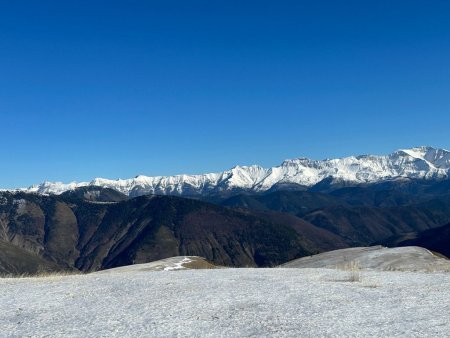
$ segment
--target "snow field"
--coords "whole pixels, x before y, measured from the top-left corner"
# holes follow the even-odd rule
[[[360,337],[365,336],[388,337],[450,337],[450,273],[424,273],[380,271],[361,271],[360,282],[351,282],[351,272],[327,269],[304,269],[275,268],[271,269],[232,269],[161,271],[155,272],[133,271],[111,274],[94,274],[40,278],[0,279],[0,337],[89,337],[176,337],[180,336],[211,337],[320,337]]]

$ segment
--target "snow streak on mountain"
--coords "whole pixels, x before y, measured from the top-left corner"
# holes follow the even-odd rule
[[[409,149],[400,150],[385,156],[362,155],[337,159],[315,160],[301,158],[284,161],[280,166],[265,168],[256,165],[250,166],[238,166],[223,172],[198,175],[185,175],[149,177],[141,175],[130,179],[113,180],[97,178],[89,182],[72,183],[46,182],[23,190],[29,192],[35,192],[43,194],[59,194],[82,186],[98,186],[111,188],[130,196],[136,196],[146,194],[181,195],[185,196],[214,194],[228,191],[241,190],[261,192],[282,186],[301,186],[310,187],[324,180],[335,182],[362,183],[370,183],[399,178],[432,179],[450,178],[450,151],[431,147],[417,147]]]

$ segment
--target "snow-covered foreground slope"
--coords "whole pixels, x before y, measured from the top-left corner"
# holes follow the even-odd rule
[[[360,247],[343,249],[326,252],[312,256],[300,258],[282,265],[283,267],[298,268],[329,268],[344,267],[355,264],[361,269],[391,270],[404,271],[421,271],[430,272],[437,271],[450,272],[450,260],[436,256],[431,252],[424,248],[411,246],[409,247],[389,248],[381,246],[373,246],[371,247]]]
[[[397,178],[434,179],[450,177],[450,152],[444,149],[438,149],[430,147],[418,147],[409,149],[400,150],[385,156],[362,155],[337,159],[317,160],[302,158],[284,161],[280,166],[265,168],[258,166],[237,166],[224,172],[196,175],[156,176],[157,177],[139,176],[134,178],[113,180],[97,178],[89,182],[73,183],[46,182],[23,190],[46,194],[52,193],[59,194],[63,192],[85,186],[99,186],[111,188],[130,196],[136,196],[146,194],[161,194],[194,195],[213,193],[218,193],[235,189],[243,189],[257,192],[266,191],[277,185],[292,185],[311,186],[327,178],[331,178],[335,180],[358,183],[368,183]]]
[[[394,336],[411,337],[448,337],[450,333],[450,273],[426,273],[375,271],[363,271],[359,282],[351,282],[347,271],[323,269],[296,269],[275,268],[271,269],[233,269],[162,271],[157,272],[131,271],[115,274],[96,274],[59,277],[16,279],[0,279],[0,337],[172,337],[176,336],[219,337],[310,337],[327,336],[390,337]]]

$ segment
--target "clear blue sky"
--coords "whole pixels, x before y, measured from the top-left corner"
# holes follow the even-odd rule
[[[89,180],[95,177],[126,178],[139,174],[158,175],[220,171],[238,164],[278,165],[283,159],[306,156],[318,159],[368,153],[383,154],[399,148],[422,145],[450,148],[450,1],[162,1],[14,1],[1,1],[0,8],[0,188],[26,186],[46,180]]]

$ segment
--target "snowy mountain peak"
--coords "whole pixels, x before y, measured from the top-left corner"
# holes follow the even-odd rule
[[[112,180],[100,178],[96,178],[90,182],[73,182],[66,184],[59,182],[46,182],[21,190],[46,194],[57,194],[83,186],[98,186],[111,188],[130,196],[136,196],[146,194],[183,195],[196,195],[220,193],[225,191],[244,190],[257,192],[266,191],[279,184],[291,184],[303,186],[312,186],[326,179],[356,183],[369,183],[398,178],[433,179],[439,179],[450,178],[450,151],[443,149],[424,146],[407,149],[401,149],[386,156],[367,155],[353,156],[335,159],[313,160],[306,158],[284,160],[280,166],[265,168],[257,165],[247,166],[236,166],[224,172],[195,175],[158,176],[152,177],[140,175],[130,179],[122,179]]]

